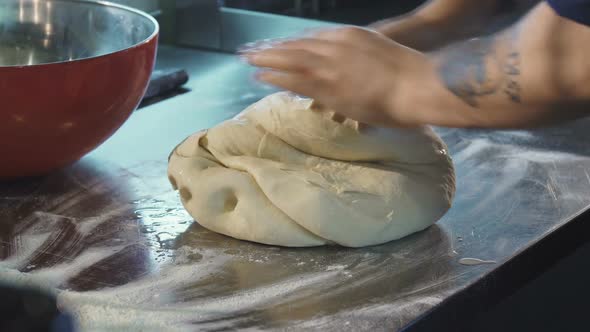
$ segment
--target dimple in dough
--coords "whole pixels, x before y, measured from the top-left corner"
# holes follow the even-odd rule
[[[194,134],[179,145],[170,156],[168,174],[173,186],[179,190],[183,206],[201,225],[213,231],[240,239],[274,245],[299,247],[335,244],[350,247],[359,247],[385,243],[424,229],[433,224],[450,208],[455,189],[455,179],[453,165],[442,140],[428,126],[417,129],[391,129],[360,126],[358,122],[338,116],[334,112],[314,109],[312,100],[298,97],[287,92],[280,92],[266,97],[246,109],[237,116],[214,127]]]

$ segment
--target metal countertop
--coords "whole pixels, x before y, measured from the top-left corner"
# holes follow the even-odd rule
[[[372,331],[401,329],[420,316],[426,320],[429,312],[482,280],[527,249],[558,230],[590,204],[590,120],[537,131],[500,131],[436,129],[447,143],[456,166],[457,192],[453,207],[435,226],[412,236],[383,245],[360,249],[329,247],[301,249],[280,248],[239,241],[207,231],[191,220],[166,178],[167,155],[184,137],[231,117],[251,103],[274,91],[251,80],[252,70],[232,55],[162,46],[159,52],[158,67],[185,67],[191,77],[185,93],[138,110],[110,140],[75,165],[46,177],[0,184],[0,280],[56,289],[60,306],[71,311],[84,329],[162,329],[215,330],[235,328],[276,329],[368,330]],[[495,264],[464,266],[457,261],[465,257],[493,260]]]

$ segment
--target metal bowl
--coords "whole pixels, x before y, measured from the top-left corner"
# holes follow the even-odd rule
[[[147,87],[155,60],[159,27],[155,19],[145,13],[123,6],[102,2],[92,2],[77,0],[1,0],[0,5],[0,169],[0,178],[8,178],[43,174],[74,162],[98,146],[114,133],[127,119],[139,103]]]

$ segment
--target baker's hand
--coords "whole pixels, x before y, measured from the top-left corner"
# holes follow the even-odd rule
[[[250,64],[266,69],[257,72],[257,78],[262,81],[293,92],[313,98],[316,102],[345,116],[363,123],[380,126],[413,126],[418,124],[412,115],[412,111],[403,100],[404,90],[420,88],[414,79],[408,79],[426,69],[428,62],[423,54],[403,46],[374,31],[355,27],[345,27],[319,31],[306,38],[279,42],[265,48],[246,50],[242,54]]]

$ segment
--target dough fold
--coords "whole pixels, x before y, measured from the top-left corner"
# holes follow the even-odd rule
[[[453,165],[443,141],[428,127],[416,129],[392,129],[361,126],[356,121],[341,118],[333,112],[313,110],[312,100],[281,92],[269,96],[250,106],[235,117],[207,130],[196,133],[176,147],[170,156],[168,174],[173,186],[179,190],[183,205],[199,224],[213,231],[240,239],[274,245],[299,247],[335,244],[351,247],[359,247],[385,243],[424,229],[433,224],[450,208],[455,190],[455,179]]]

